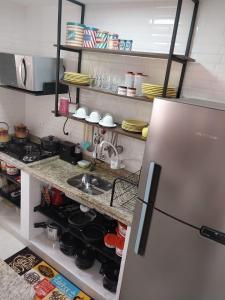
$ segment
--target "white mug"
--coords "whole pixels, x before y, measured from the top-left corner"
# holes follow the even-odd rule
[[[101,121],[101,116],[99,112],[97,111],[92,111],[89,117],[88,116],[88,121],[95,123],[99,123],[100,119]]]

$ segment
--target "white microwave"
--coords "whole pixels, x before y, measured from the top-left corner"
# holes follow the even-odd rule
[[[56,58],[37,56],[20,55],[7,53],[0,53],[0,85],[6,85],[20,88],[25,89],[31,91],[43,91],[43,84],[48,82],[52,82],[56,81],[56,67],[57,63]],[[60,79],[63,78],[64,69],[63,68],[63,61],[61,58],[60,63]]]

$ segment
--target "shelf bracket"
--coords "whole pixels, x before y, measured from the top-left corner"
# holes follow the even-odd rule
[[[166,97],[167,93],[172,64],[173,60],[179,63],[182,63],[182,67],[177,94],[177,98],[180,98],[181,93],[187,65],[188,61],[188,59],[181,59],[178,57],[174,55],[174,52],[177,34],[179,23],[181,13],[182,5],[183,0],[178,0],[177,8],[176,13],[174,24],[173,32],[171,42],[170,50],[169,55],[166,72],[164,83],[163,92],[163,97]],[[190,27],[188,39],[185,52],[185,57],[188,58],[189,56],[192,41],[194,32],[197,15],[199,4],[199,0],[191,0],[194,4],[194,8]]]

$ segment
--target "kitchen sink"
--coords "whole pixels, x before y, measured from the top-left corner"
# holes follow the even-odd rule
[[[73,177],[67,180],[67,183],[72,186],[77,188],[83,192],[84,192],[91,195],[98,195],[103,194],[103,193],[112,189],[112,184],[108,181],[99,177],[88,173],[84,173]]]

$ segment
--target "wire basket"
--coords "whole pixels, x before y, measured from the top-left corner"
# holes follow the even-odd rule
[[[126,177],[116,178],[113,183],[112,193],[110,206],[122,208],[133,212],[135,208],[136,201],[138,197],[138,187],[140,176],[140,170],[137,172],[133,173],[130,175]]]

